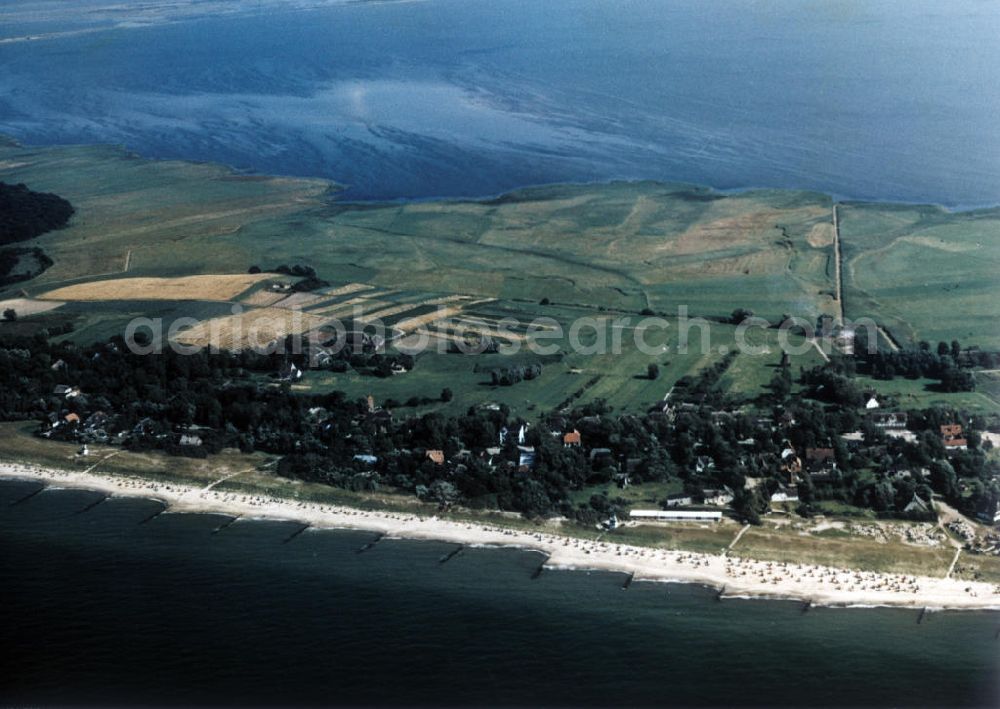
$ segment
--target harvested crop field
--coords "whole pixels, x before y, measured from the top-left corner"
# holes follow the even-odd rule
[[[202,347],[206,346],[222,350],[237,350],[247,348],[264,348],[270,343],[289,334],[300,334],[316,328],[327,322],[326,318],[318,317],[301,311],[278,308],[262,308],[235,315],[216,318],[202,322],[195,326],[180,333],[175,339],[179,343]]]
[[[320,294],[305,292],[299,292],[288,296],[277,302],[273,303],[274,307],[286,309],[305,309],[318,304],[328,299],[328,296]]]
[[[261,307],[265,307],[273,305],[278,302],[287,297],[286,293],[275,292],[268,290],[257,290],[241,298],[241,302],[245,305]]]
[[[463,306],[448,306],[439,308],[433,312],[405,319],[400,321],[394,325],[394,329],[404,333],[408,333],[436,321],[449,318],[462,312]],[[471,304],[487,302],[483,300],[469,302]]]
[[[45,301],[23,298],[17,298],[0,301],[0,313],[12,308],[16,313],[18,317],[24,317],[50,311],[60,307],[66,303],[62,302],[52,301],[47,300]]]
[[[361,283],[351,283],[346,285],[325,291],[326,296],[333,297],[347,295],[366,290],[370,290],[374,288],[373,286]]]
[[[428,326],[438,335],[445,333],[463,337],[469,335],[486,336],[503,339],[514,342],[528,342],[528,336],[506,330],[494,329],[468,321],[443,320]]]
[[[373,310],[390,306],[390,301],[376,300],[361,295],[360,297],[352,298],[336,304],[315,309],[310,311],[312,314],[324,316],[328,318],[356,317]]]
[[[193,300],[226,301],[231,300],[252,286],[273,276],[263,274],[218,274],[190,276],[171,278],[137,277],[88,282],[60,288],[45,293],[38,297],[48,300],[83,301],[148,300]]]

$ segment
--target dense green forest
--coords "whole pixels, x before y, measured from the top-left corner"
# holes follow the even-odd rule
[[[33,191],[23,184],[10,185],[0,181],[0,246],[29,240],[55,229],[64,227],[74,212],[72,205],[66,200],[54,194]],[[38,275],[53,263],[39,247],[29,248],[0,248],[0,286],[28,280]]]
[[[31,191],[25,184],[8,184],[0,181],[0,245],[5,245],[34,238],[46,232],[63,227],[74,213],[74,209],[68,201],[54,194]]]

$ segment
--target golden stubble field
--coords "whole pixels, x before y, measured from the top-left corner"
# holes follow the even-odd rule
[[[185,276],[173,278],[137,277],[95,281],[67,286],[43,293],[39,297],[45,300],[84,301],[151,300],[179,301],[184,300],[231,301],[249,288],[263,281],[274,278],[273,274],[262,273],[258,274],[220,274]]]

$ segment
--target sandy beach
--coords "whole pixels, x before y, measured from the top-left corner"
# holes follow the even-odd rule
[[[133,477],[104,475],[0,461],[0,477],[38,481],[55,488],[89,489],[112,496],[152,498],[163,502],[167,512],[213,513],[239,517],[297,521],[315,528],[366,530],[397,538],[434,540],[465,545],[512,546],[539,551],[547,556],[545,568],[606,570],[635,575],[633,581],[698,583],[718,589],[723,597],[759,597],[792,599],[819,605],[844,606],[896,606],[937,609],[1000,609],[1000,587],[996,584],[901,574],[886,574],[813,565],[751,560],[734,555],[712,555],[586,540],[542,532],[533,532],[411,514],[362,510],[347,507],[223,491]]]

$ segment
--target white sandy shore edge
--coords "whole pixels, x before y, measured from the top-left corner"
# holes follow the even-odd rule
[[[365,530],[399,538],[443,541],[464,545],[514,546],[547,554],[546,568],[603,570],[632,574],[636,580],[703,584],[721,590],[725,597],[793,599],[828,606],[895,606],[938,609],[1000,609],[1000,586],[987,583],[911,575],[874,573],[812,565],[756,561],[730,556],[670,551],[637,546],[591,541],[545,533],[400,513],[359,510],[347,507],[199,488],[136,477],[102,475],[0,461],[0,478],[37,480],[50,486],[94,490],[113,496],[159,499],[172,512],[193,512],[301,522],[316,528]]]

